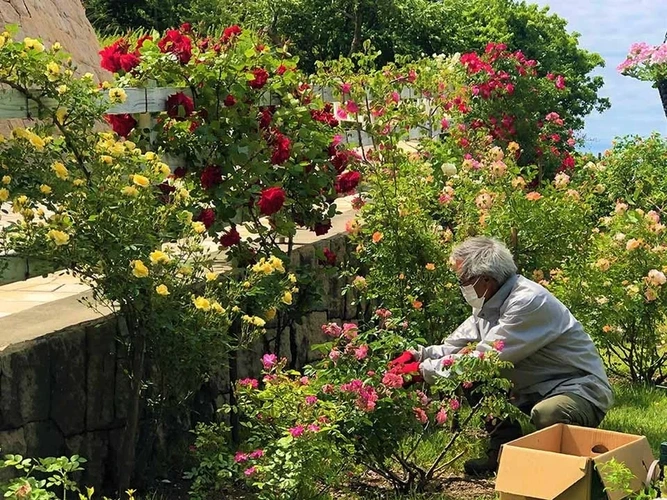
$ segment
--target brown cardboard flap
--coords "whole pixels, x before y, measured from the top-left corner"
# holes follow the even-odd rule
[[[529,434],[523,437],[517,439],[507,444],[509,446],[547,451],[559,454],[561,446],[562,435],[564,424],[556,424],[549,427]]]
[[[568,425],[563,428],[562,437],[561,452],[567,454],[580,456],[595,457],[603,455],[627,444],[637,442],[642,437],[633,435],[620,433],[598,429],[588,428]]]
[[[635,441],[623,445],[593,459],[596,465],[608,462],[613,458],[618,462],[624,463],[632,472],[635,477],[630,486],[635,492],[643,488],[646,480],[649,468],[654,459],[652,451],[646,437],[634,436]],[[627,496],[625,493],[616,491],[606,491],[610,500],[619,500]],[[606,474],[600,473],[603,484],[607,487]]]
[[[589,459],[585,457],[577,457],[569,455],[556,454],[545,451],[506,445],[503,449],[496,482],[496,491],[516,495],[545,500],[553,499],[587,476]]]

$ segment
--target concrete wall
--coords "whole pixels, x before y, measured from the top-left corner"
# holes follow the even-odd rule
[[[0,354],[0,453],[39,457],[79,454],[88,460],[82,479],[86,485],[113,487],[118,453],[124,424],[126,403],[129,397],[128,384],[124,371],[125,350],[120,339],[119,318],[94,312],[79,302],[81,295],[46,304],[0,319],[0,335],[10,343]],[[277,351],[300,367],[316,358],[310,346],[325,341],[319,327],[329,321],[354,320],[357,316],[357,308],[351,305],[351,298],[341,296],[343,283],[337,278],[323,280],[324,296],[321,306],[310,312],[301,323],[278,334],[274,325],[268,323],[266,336],[249,349],[237,353],[236,378],[257,377],[262,369],[260,359],[267,346],[273,352]],[[229,400],[230,382],[228,369],[212,380],[192,399],[190,417],[176,425],[155,426],[151,421],[144,427],[137,458],[144,467],[138,471],[139,480],[166,473],[170,467],[178,469],[185,438],[194,422],[213,418],[218,407]],[[306,265],[313,263],[315,247],[329,246],[341,258],[346,254],[346,240],[343,233],[300,246],[294,253],[293,260]]]

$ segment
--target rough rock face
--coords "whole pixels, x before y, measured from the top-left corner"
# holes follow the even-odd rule
[[[0,29],[9,24],[17,24],[21,27],[20,37],[27,36],[42,39],[47,47],[56,41],[60,42],[66,51],[71,54],[81,73],[90,72],[96,75],[100,79],[110,79],[110,74],[101,69],[99,65],[99,43],[92,27],[85,15],[85,10],[80,0],[0,0]],[[6,134],[10,129],[16,126],[27,125],[17,120],[1,120],[0,125],[0,133]]]

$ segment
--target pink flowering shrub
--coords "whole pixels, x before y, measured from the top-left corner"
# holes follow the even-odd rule
[[[643,81],[658,82],[667,78],[667,42],[657,45],[652,45],[645,42],[640,42],[631,44],[627,58],[617,66],[617,70],[624,75],[633,77]]]

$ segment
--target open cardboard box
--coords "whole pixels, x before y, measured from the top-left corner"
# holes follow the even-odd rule
[[[628,496],[624,491],[605,491],[605,477],[596,470],[595,465],[607,462],[613,458],[625,464],[636,476],[630,487],[636,492],[642,489],[654,457],[646,437],[562,424],[557,424],[504,445],[501,451],[496,487],[501,500],[524,500],[531,499],[554,500],[596,500],[601,499],[618,500]]]

